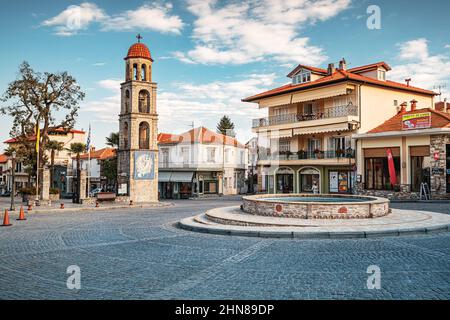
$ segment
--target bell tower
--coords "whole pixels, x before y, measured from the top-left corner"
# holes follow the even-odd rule
[[[141,42],[142,36],[137,35],[138,42],[129,48],[125,61],[125,81],[121,85],[121,109],[119,117],[118,177],[118,195],[128,195],[133,202],[153,202],[158,201],[158,162],[157,133],[158,117],[156,109],[156,94],[157,84],[152,81],[152,68],[153,60],[147,46]]]

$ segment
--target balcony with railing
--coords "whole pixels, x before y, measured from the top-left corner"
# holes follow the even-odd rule
[[[269,150],[260,151],[258,154],[258,160],[279,160],[277,161],[286,160],[304,160],[327,159],[355,159],[355,150],[350,148],[344,150],[340,149],[332,150],[320,150],[308,151],[302,150],[294,152],[288,151],[273,152],[273,153]]]
[[[266,117],[265,118],[253,119],[253,123],[252,127],[254,128],[285,124],[296,123],[306,121],[325,119],[332,118],[337,118],[349,116],[358,116],[358,106],[350,104],[349,105],[335,106],[330,108],[326,108],[314,114],[294,113],[285,114]]]

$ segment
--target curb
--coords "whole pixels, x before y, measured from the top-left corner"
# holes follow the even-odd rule
[[[131,206],[129,205],[118,206],[100,207],[94,207],[72,208],[66,208],[62,209],[58,208],[40,209],[34,209],[30,211],[26,210],[28,214],[39,213],[44,213],[69,212],[92,211],[101,211],[117,209],[123,209],[130,208],[128,209],[143,208],[163,208],[170,207],[174,205],[173,203],[168,203],[164,205],[151,206],[153,205],[138,205],[136,204]]]
[[[272,238],[277,238],[300,239],[306,240],[311,239],[353,239],[389,237],[398,236],[404,236],[417,235],[432,234],[450,231],[450,224],[427,227],[408,228],[400,229],[393,229],[374,231],[334,231],[303,232],[288,230],[252,230],[241,228],[236,228],[236,225],[231,228],[227,228],[210,225],[200,224],[193,221],[194,216],[180,221],[175,225],[179,228],[189,231],[212,234],[221,235],[242,236],[249,237]]]

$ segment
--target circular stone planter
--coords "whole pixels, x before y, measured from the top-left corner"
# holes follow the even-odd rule
[[[326,194],[263,194],[265,195],[244,196],[243,201],[242,210],[247,213],[257,215],[279,217],[307,219],[355,219],[372,218],[384,216],[390,212],[388,199],[368,196],[342,195]]]

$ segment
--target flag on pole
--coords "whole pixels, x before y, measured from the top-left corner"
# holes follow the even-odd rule
[[[91,126],[89,123],[89,128],[87,140],[86,147],[86,152],[89,152],[90,151],[91,135]]]
[[[392,151],[390,148],[387,148],[386,150],[388,161],[388,169],[390,178],[390,182],[392,186],[396,185],[397,183],[397,178],[396,173],[393,156]]]
[[[35,149],[38,154],[39,152],[40,135],[39,122],[39,120],[36,124],[36,129],[35,127],[36,131],[35,133],[36,137],[36,140]]]

